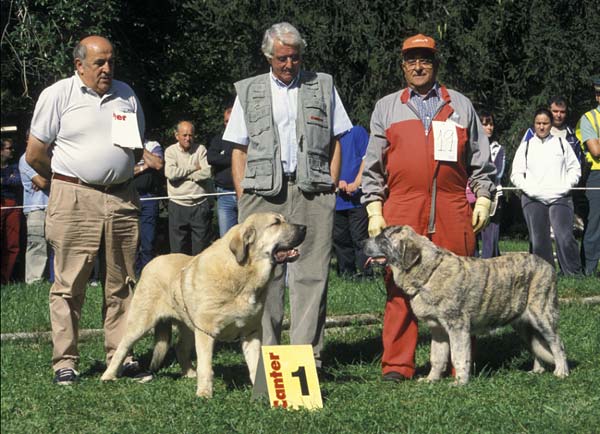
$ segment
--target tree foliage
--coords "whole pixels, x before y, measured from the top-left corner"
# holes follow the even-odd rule
[[[403,85],[400,63],[400,50],[403,39],[417,31],[437,38],[442,65],[439,77],[441,82],[468,95],[477,107],[491,109],[496,115],[501,142],[507,146],[510,156],[536,107],[544,104],[551,95],[561,94],[570,102],[572,122],[593,104],[590,76],[600,72],[600,12],[597,0],[448,0],[401,0],[394,2],[383,0],[303,0],[291,1],[135,0],[124,2],[113,0],[2,0],[2,112],[32,112],[36,98],[44,87],[73,72],[71,52],[77,40],[86,34],[99,33],[111,38],[117,50],[117,77],[131,84],[142,100],[150,128],[160,132],[166,144],[172,139],[165,135],[178,119],[193,119],[201,136],[220,129],[223,104],[233,96],[233,82],[269,69],[260,51],[261,34],[272,23],[285,20],[297,26],[308,43],[305,59],[305,68],[332,73],[351,118],[368,127],[371,112],[377,99]]]

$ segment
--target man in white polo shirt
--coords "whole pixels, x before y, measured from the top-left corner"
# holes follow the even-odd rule
[[[46,236],[55,253],[55,280],[50,290],[50,317],[52,329],[54,382],[61,385],[70,384],[77,380],[78,346],[78,329],[86,286],[100,248],[105,252],[106,268],[104,284],[104,322],[106,361],[109,362],[124,333],[126,314],[132,295],[130,285],[135,275],[135,256],[138,239],[139,199],[132,182],[134,165],[141,155],[136,158],[129,142],[139,141],[139,137],[124,139],[113,134],[113,122],[120,119],[132,123],[133,134],[143,137],[144,127],[144,115],[136,95],[127,84],[113,79],[114,57],[112,44],[105,37],[89,36],[79,42],[73,53],[76,70],[74,76],[59,81],[42,92],[37,102],[32,120],[26,160],[41,175],[52,180],[46,220]],[[123,375],[136,376],[140,374],[138,364],[129,358]],[[48,153],[49,146],[54,143],[52,159]]]
[[[286,267],[278,266],[268,290],[262,322],[264,345],[280,344],[284,306],[285,275],[289,286],[291,319],[290,338],[292,344],[312,344],[316,365],[320,368],[326,313],[327,283],[332,243],[332,235],[335,206],[335,188],[338,180],[340,160],[340,146],[337,137],[353,127],[330,75],[301,70],[302,56],[306,44],[296,28],[287,22],[272,25],[265,33],[261,49],[271,67],[271,72],[246,79],[235,83],[237,96],[223,139],[237,144],[232,153],[232,174],[239,205],[239,222],[250,214],[261,211],[272,211],[281,213],[290,221],[307,225],[308,229],[305,240],[299,248],[300,258]]]

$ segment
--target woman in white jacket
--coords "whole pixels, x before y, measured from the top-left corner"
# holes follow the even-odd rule
[[[576,156],[568,142],[550,134],[552,114],[546,109],[538,109],[534,116],[534,137],[521,143],[515,155],[512,165],[511,182],[522,191],[521,203],[528,230],[533,253],[554,265],[550,226],[553,230],[557,247],[557,254],[560,267],[565,275],[581,274],[581,264],[578,245],[573,233],[574,209],[570,189],[577,184],[582,172]]]

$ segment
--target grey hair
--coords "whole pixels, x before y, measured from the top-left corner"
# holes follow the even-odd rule
[[[261,46],[262,51],[266,58],[270,60],[273,56],[275,40],[279,40],[282,44],[291,46],[297,48],[300,54],[302,54],[307,45],[305,40],[301,36],[298,30],[294,26],[287,22],[282,22],[273,25],[268,29],[265,32]]]
[[[78,42],[73,51],[73,58],[74,62],[77,59],[83,60],[86,58],[87,52],[86,46],[80,42]]]

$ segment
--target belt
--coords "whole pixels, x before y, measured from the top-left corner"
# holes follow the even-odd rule
[[[119,190],[124,187],[128,185],[130,181],[128,180],[122,183],[116,184],[106,185],[90,184],[85,182],[78,178],[64,175],[58,173],[54,173],[52,178],[66,182],[83,186],[99,191],[106,193],[111,193]]]
[[[284,182],[287,182],[291,184],[295,184],[296,180],[296,171],[292,172],[284,172],[283,176],[284,180]]]

